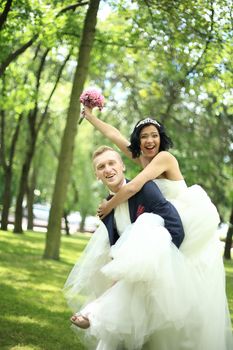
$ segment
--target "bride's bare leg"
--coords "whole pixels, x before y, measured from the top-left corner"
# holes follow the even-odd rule
[[[84,307],[80,312],[78,312],[71,317],[70,320],[73,324],[79,327],[79,328],[86,329],[90,327],[89,315],[95,311],[96,305],[98,299],[94,300],[96,301],[91,302]]]
[[[85,316],[81,314],[76,314],[74,315],[70,318],[70,321],[75,325],[79,327],[79,328],[86,329],[90,327],[90,323],[88,317]]]
[[[95,301],[91,302],[87,305],[79,312],[73,315],[70,319],[71,322],[75,325],[79,327],[79,328],[86,329],[90,327],[89,315],[93,312],[96,307],[98,300],[97,298]],[[114,281],[111,287],[114,286],[117,282],[118,281]]]

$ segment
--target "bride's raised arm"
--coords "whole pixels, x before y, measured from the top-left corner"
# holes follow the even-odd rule
[[[128,147],[130,143],[120,132],[120,131],[111,125],[99,119],[99,118],[92,114],[92,109],[86,106],[84,106],[83,114],[85,118],[86,119],[98,130],[107,138],[111,141],[129,158],[138,164],[140,164],[139,160],[138,159],[134,159],[132,158],[132,154]]]

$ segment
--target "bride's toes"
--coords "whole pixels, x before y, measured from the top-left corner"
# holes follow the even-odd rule
[[[75,314],[77,315],[73,315],[70,320],[72,323],[80,328],[85,329],[89,328],[90,324],[89,319],[86,317],[80,314]]]

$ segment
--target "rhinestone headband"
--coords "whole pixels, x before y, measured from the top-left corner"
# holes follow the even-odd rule
[[[142,125],[147,124],[152,124],[156,125],[160,127],[160,125],[157,121],[150,118],[147,118],[139,122],[139,124],[135,127],[137,128]]]

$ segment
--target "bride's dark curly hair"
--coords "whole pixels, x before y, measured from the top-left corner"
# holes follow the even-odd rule
[[[162,151],[167,150],[174,145],[170,137],[166,134],[164,126],[159,122],[151,118],[147,118],[141,120],[136,124],[132,133],[130,137],[130,144],[127,148],[132,152],[132,156],[133,158],[137,158],[141,155],[140,142],[140,134],[143,128],[149,125],[154,125],[158,131],[160,136],[160,143],[159,152]]]

